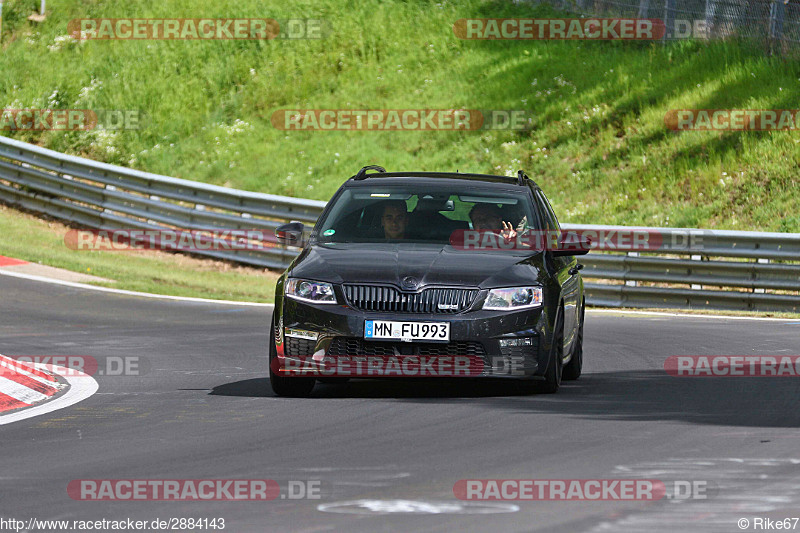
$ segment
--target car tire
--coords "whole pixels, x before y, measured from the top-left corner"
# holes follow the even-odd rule
[[[552,347],[544,382],[540,382],[540,392],[551,394],[557,392],[561,384],[563,368],[563,354],[564,324],[563,307],[559,307],[554,329]]]
[[[269,352],[269,372],[270,384],[272,389],[276,395],[284,397],[308,397],[314,387],[316,380],[315,378],[295,377],[287,377],[278,375],[273,372],[273,365],[277,358],[277,352],[275,334],[276,325],[273,318],[273,324],[270,329]]]
[[[582,372],[583,352],[583,338],[585,307],[585,303],[581,306],[580,322],[573,350],[572,356],[568,364],[564,366],[562,374],[562,380],[577,380],[580,376]]]

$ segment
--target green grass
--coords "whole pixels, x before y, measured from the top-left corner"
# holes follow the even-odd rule
[[[391,0],[270,2],[250,0],[142,0],[121,4],[117,2],[50,0],[48,20],[38,25],[24,19],[38,2],[13,0],[6,2],[0,70],[1,107],[135,109],[147,115],[141,129],[104,135],[96,132],[18,133],[13,136],[54,149],[163,174],[256,191],[326,200],[342,182],[364,164],[379,163],[390,169],[445,170],[504,173],[523,168],[547,191],[563,221],[578,223],[635,224],[800,232],[800,135],[796,132],[670,132],[664,126],[664,113],[675,108],[797,108],[800,97],[800,63],[791,59],[767,56],[760,47],[738,42],[684,43],[462,41],[453,36],[452,22],[465,17],[548,16],[548,8],[508,2]],[[275,109],[304,108],[423,108],[526,109],[535,116],[532,132],[284,132],[269,123]],[[83,17],[255,17],[324,19],[330,31],[324,40],[222,41],[60,41],[69,20]]]
[[[6,256],[117,281],[113,283],[91,283],[97,285],[135,291],[180,296],[227,300],[259,302],[273,302],[276,274],[252,268],[237,267],[221,262],[195,259],[177,254],[158,252],[121,252],[77,251],[69,249],[64,243],[64,236],[69,228],[56,222],[42,220],[7,207],[0,205],[0,255]]]

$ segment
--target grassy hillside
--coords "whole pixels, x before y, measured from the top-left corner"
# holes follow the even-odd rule
[[[707,43],[543,42],[462,41],[453,36],[452,22],[463,17],[546,16],[548,10],[510,2],[363,0],[329,0],[282,2],[247,0],[139,0],[133,2],[50,0],[47,20],[39,25],[25,20],[38,1],[6,0],[0,74],[0,107],[136,109],[147,115],[142,128],[135,131],[14,134],[17,138],[60,150],[153,172],[257,191],[326,200],[341,182],[364,164],[379,163],[391,169],[446,170],[503,173],[524,167],[548,192],[563,220],[571,222],[633,224],[789,231],[800,231],[800,135],[796,132],[671,132],[664,127],[664,113],[673,108],[796,108],[800,99],[800,63],[764,56],[762,50],[734,43]],[[536,117],[532,132],[287,132],[274,129],[269,120],[276,108],[432,108],[527,109]],[[255,17],[324,19],[330,30],[324,40],[224,41],[72,41],[66,37],[68,20],[85,17]]]

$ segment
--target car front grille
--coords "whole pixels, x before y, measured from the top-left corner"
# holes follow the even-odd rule
[[[414,293],[404,293],[394,287],[386,286],[362,285],[344,285],[344,294],[350,306],[356,309],[366,311],[404,312],[411,313],[446,313],[451,314],[464,311],[471,305],[477,296],[479,291],[475,289],[447,288],[430,288]]]
[[[328,348],[327,355],[336,356],[381,356],[404,355],[429,356],[468,356],[483,357],[487,354],[484,347],[480,342],[470,341],[455,341],[447,343],[401,343],[369,341],[353,337],[335,337]]]

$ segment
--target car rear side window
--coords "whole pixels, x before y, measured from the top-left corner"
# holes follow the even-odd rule
[[[539,205],[548,230],[556,231],[560,231],[560,225],[556,216],[549,202],[543,192],[537,190],[535,193],[536,198]]]

